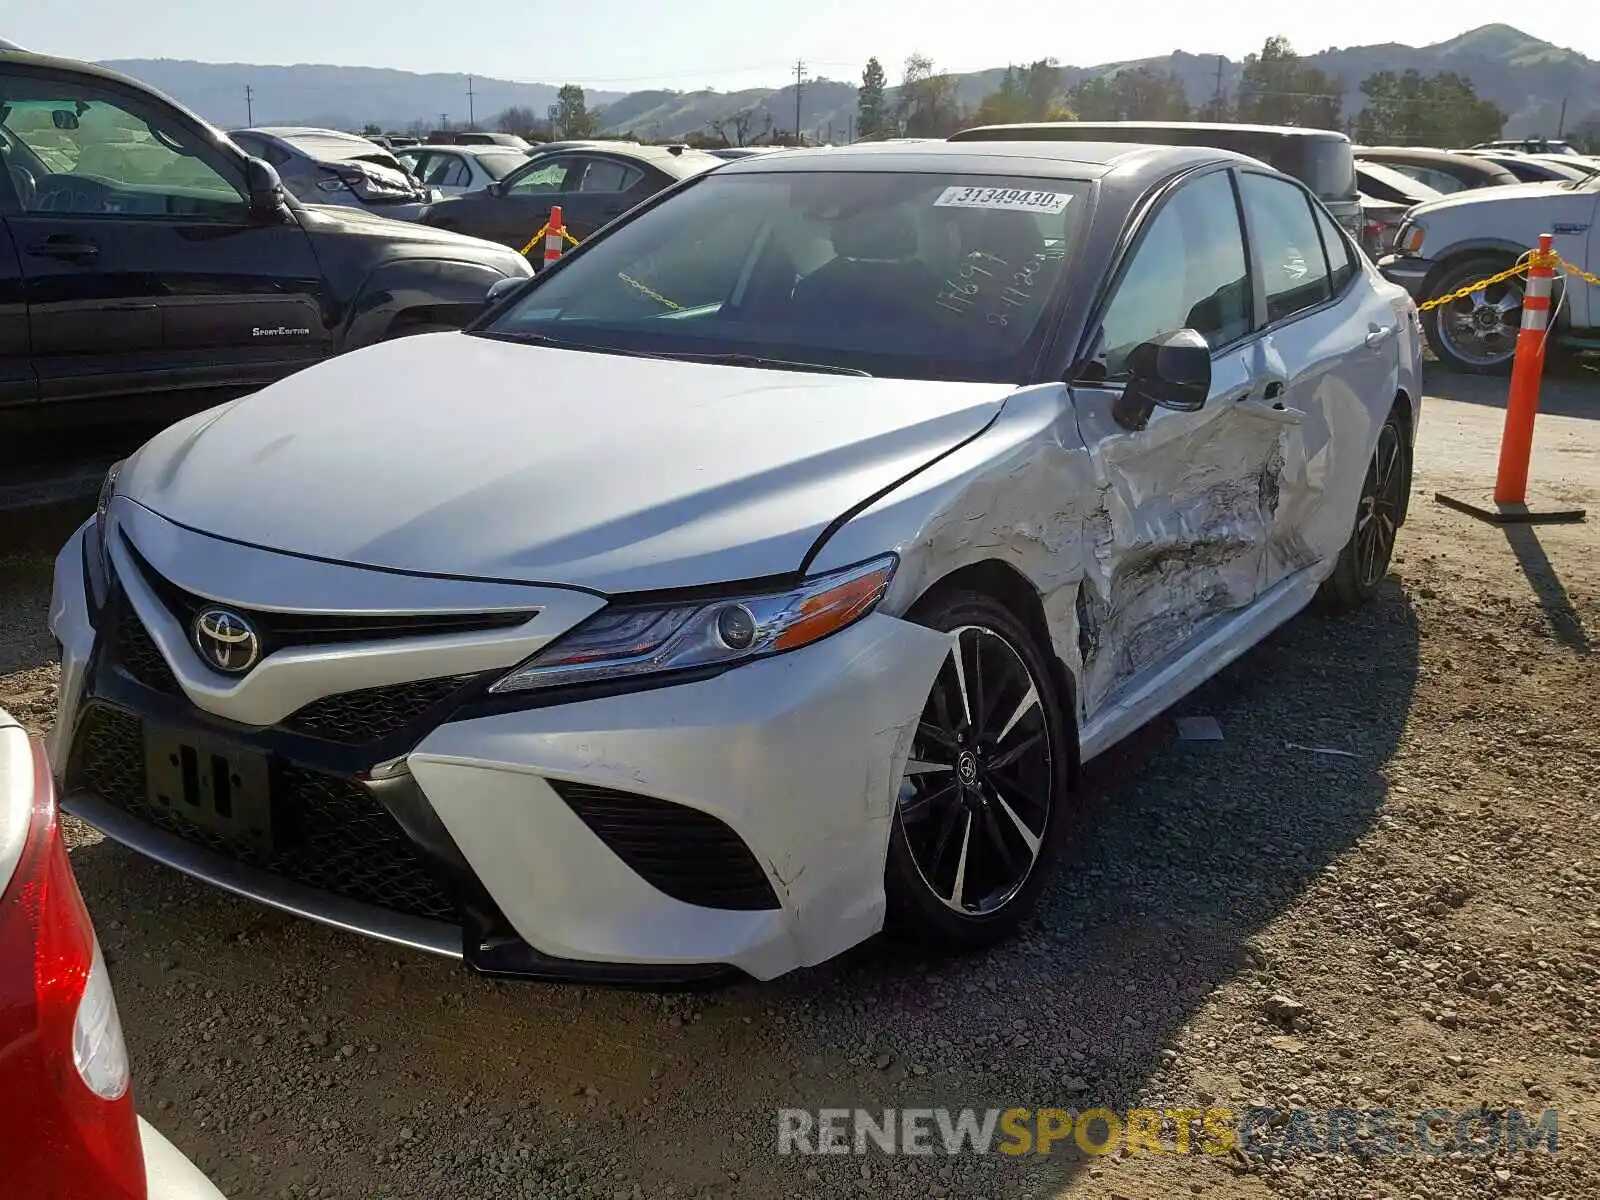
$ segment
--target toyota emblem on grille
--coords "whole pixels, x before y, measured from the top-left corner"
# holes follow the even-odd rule
[[[192,629],[193,641],[201,657],[213,668],[229,674],[244,674],[258,662],[261,655],[261,645],[258,633],[242,615],[224,608],[210,607],[201,610],[194,618]]]

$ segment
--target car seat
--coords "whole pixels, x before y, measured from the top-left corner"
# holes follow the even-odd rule
[[[937,277],[918,257],[918,231],[909,214],[900,208],[882,208],[834,219],[828,233],[835,257],[797,283],[792,291],[792,316],[796,321],[851,326],[888,322],[897,323],[924,317],[927,300],[937,285]]]

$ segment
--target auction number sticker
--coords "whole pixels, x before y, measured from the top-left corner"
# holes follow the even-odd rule
[[[1062,213],[1072,198],[1070,193],[1017,189],[951,186],[945,189],[934,202],[934,207],[946,207],[1018,211],[1056,215]]]

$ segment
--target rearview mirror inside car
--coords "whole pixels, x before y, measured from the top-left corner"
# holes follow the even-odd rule
[[[54,127],[60,130],[76,130],[81,126],[77,113],[69,109],[58,109],[52,111],[52,120]]]
[[[1132,430],[1144,429],[1156,407],[1185,412],[1197,411],[1204,406],[1211,387],[1211,350],[1203,335],[1187,328],[1159,335],[1137,346],[1128,355],[1126,365],[1130,378],[1114,407],[1114,414],[1119,423]]]

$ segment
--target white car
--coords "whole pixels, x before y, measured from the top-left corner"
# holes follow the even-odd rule
[[[396,150],[395,156],[421,183],[447,196],[482,190],[527,163],[528,153],[512,147],[497,145],[419,145]]]
[[[0,1165],[7,1197],[98,1197],[149,1200],[221,1200],[222,1193],[158,1131],[135,1114],[128,1057],[109,974],[61,838],[51,774],[44,751],[6,711],[0,709]]]
[[[1407,289],[1419,303],[1450,293],[1505,270],[1539,243],[1540,234],[1552,234],[1555,251],[1572,264],[1591,272],[1600,264],[1600,181],[1600,175],[1573,180],[1481,189],[1458,193],[1411,208],[1393,240],[1395,253],[1380,260],[1382,275]],[[1426,338],[1439,359],[1455,369],[1483,373],[1509,372],[1514,358],[1524,292],[1524,280],[1514,276],[1422,314]],[[1557,345],[1591,346],[1600,340],[1600,290],[1578,281],[1558,288],[1550,335]]]
[[[889,924],[944,948],[985,944],[1028,912],[1071,833],[1077,765],[1153,717],[1301,609],[1320,590],[1353,605],[1380,587],[1405,508],[1420,394],[1416,314],[1299,182],[1227,151],[1123,145],[929,142],[750,157],[676,185],[498,301],[470,332],[420,336],[342,357],[166,430],[125,462],[57,561],[51,625],[63,648],[59,745],[69,808],[131,846],[190,873],[305,916],[446,954],[495,974],[660,982],[738,970],[763,979],[830,958]]]

